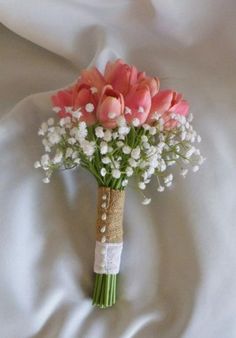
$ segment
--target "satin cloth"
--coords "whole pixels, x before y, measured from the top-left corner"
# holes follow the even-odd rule
[[[0,338],[219,338],[236,338],[236,227],[235,221],[236,211],[235,136],[236,132],[235,43],[235,1],[223,0],[144,1],[68,0],[46,0],[34,1],[0,0],[0,17],[2,24],[0,32],[0,200],[1,233],[0,240]],[[33,164],[40,156],[43,150],[37,132],[40,123],[51,116],[50,95],[56,90],[74,82],[81,69],[95,64],[102,71],[106,61],[120,57],[152,75],[156,74],[161,78],[162,88],[174,88],[183,93],[190,103],[195,117],[194,125],[202,137],[201,151],[207,159],[199,173],[191,174],[183,181],[175,170],[176,177],[174,187],[163,193],[157,193],[155,183],[147,191],[147,196],[153,196],[152,204],[146,207],[140,205],[142,196],[131,188],[127,189],[124,221],[125,236],[118,290],[118,303],[110,309],[100,310],[90,305],[93,286],[93,266],[95,242],[96,181],[84,170],[66,171],[56,174],[49,185],[42,184],[43,173],[33,168]]]

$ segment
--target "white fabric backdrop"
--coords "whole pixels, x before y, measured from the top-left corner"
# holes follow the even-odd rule
[[[0,0],[0,18],[3,25],[0,31],[0,103],[1,107],[0,134],[0,213],[1,225],[0,250],[0,338],[7,338],[179,338],[236,338],[236,247],[235,206],[236,202],[235,147],[236,121],[235,68],[235,23],[236,3],[232,0],[184,0],[177,2],[173,0],[122,0],[118,1],[92,0],[46,0],[34,1]],[[151,74],[158,74],[162,79],[162,85],[182,91],[190,102],[195,116],[195,126],[203,138],[201,149],[207,160],[199,173],[182,180],[177,177],[173,190],[159,194],[151,187],[148,192],[156,196],[149,207],[140,207],[140,196],[130,188],[127,192],[125,215],[125,240],[119,284],[119,301],[112,309],[100,310],[91,306],[93,279],[92,272],[95,240],[96,184],[86,171],[59,172],[48,186],[41,183],[42,174],[33,168],[34,161],[38,159],[42,151],[37,133],[39,123],[50,115],[50,96],[51,92],[72,82],[82,68],[95,64],[102,70],[107,59],[121,57]]]

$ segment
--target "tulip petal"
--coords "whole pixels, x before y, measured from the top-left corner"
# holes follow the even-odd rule
[[[126,108],[126,112],[125,117],[127,122],[130,123],[136,118],[140,121],[140,124],[143,124],[145,122],[150,111],[151,105],[151,96],[149,88],[147,85],[138,85],[134,87],[133,87],[125,99],[125,106],[128,107],[128,111]]]
[[[172,106],[176,104],[182,100],[183,96],[181,93],[173,92],[173,98],[171,106],[172,104]]]
[[[154,110],[158,112],[158,113],[162,113],[169,109],[169,106],[170,108],[173,97],[173,92],[170,90],[165,90],[161,91],[153,98],[152,103],[152,110]]]
[[[105,84],[105,79],[96,67],[92,67],[94,68],[82,70],[81,74],[81,78],[80,78],[78,83],[81,84],[86,84],[90,86],[91,87],[95,87],[99,93],[101,92],[103,87]]]
[[[121,115],[123,113],[124,107],[124,103],[123,96],[119,93],[114,90],[111,85],[106,85],[103,89],[101,97],[98,105],[97,112],[97,117],[98,119],[102,124],[105,128],[115,128],[117,125],[117,120],[116,122],[117,117]]]
[[[166,111],[171,107],[171,103],[173,98],[173,91],[169,90],[163,90],[159,92],[152,98],[152,104],[151,108],[150,113],[147,119],[147,123],[151,124],[155,121],[153,121],[153,117],[154,113],[162,114]]]
[[[151,96],[153,97],[158,93],[160,86],[160,82],[158,78],[156,77],[146,77],[144,78],[140,80],[139,79],[139,83],[144,85],[148,85],[148,86],[150,90]]]
[[[138,72],[137,77],[137,81],[140,82],[146,78],[146,73],[144,72]]]
[[[117,123],[115,119],[120,115],[121,107],[121,105],[118,99],[113,97],[106,97],[102,103],[100,107],[99,114],[99,119],[102,124],[107,128],[112,128],[116,127]]]
[[[183,100],[179,102],[178,103],[171,107],[170,111],[180,115],[187,116],[189,112],[189,105],[187,101],[185,100]]]
[[[67,112],[66,111],[66,107],[72,107],[72,100],[73,102],[72,93],[72,89],[67,89],[65,90],[59,91],[54,95],[51,98],[53,106],[61,108],[61,111],[58,113],[59,117],[63,118],[61,117],[71,116],[71,114]]]
[[[107,62],[105,69],[104,76],[105,79],[107,83],[111,83],[113,76],[114,78],[114,74],[118,69],[118,73],[124,63],[124,61],[120,59],[118,59],[114,62]]]
[[[84,85],[79,85],[75,86],[73,94],[73,109],[75,110],[79,108],[81,109],[82,116],[81,116],[80,120],[85,122],[89,125],[96,123],[96,113],[97,101],[95,96],[91,93],[90,86],[88,85],[82,84]],[[88,103],[92,108],[93,106],[93,110],[87,108]]]
[[[130,86],[134,85],[137,81],[137,76],[138,72],[136,68],[136,67],[126,64],[120,59],[119,59],[113,63],[108,63],[105,70],[105,76],[104,74],[105,79],[108,84],[111,84],[114,89],[115,90],[125,95],[127,94],[130,88]]]

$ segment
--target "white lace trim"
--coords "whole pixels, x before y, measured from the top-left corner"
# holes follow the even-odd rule
[[[119,274],[121,256],[123,245],[123,243],[102,243],[98,241],[96,241],[95,251],[94,272],[101,274]]]

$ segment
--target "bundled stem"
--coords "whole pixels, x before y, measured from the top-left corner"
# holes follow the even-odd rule
[[[93,298],[93,302],[92,304],[97,306],[101,308],[106,308],[111,306],[115,304],[116,303],[117,287],[117,278],[118,274],[97,274],[96,272],[95,276],[95,280]]]
[[[107,187],[99,187],[98,192],[97,214],[96,229],[96,237],[95,260],[94,264],[95,280],[93,296],[93,304],[101,308],[105,308],[111,306],[116,303],[117,285],[117,279],[119,271],[120,260],[123,244],[123,213],[125,192]]]

